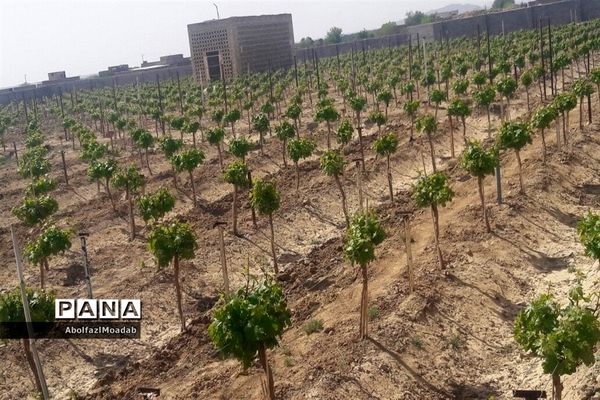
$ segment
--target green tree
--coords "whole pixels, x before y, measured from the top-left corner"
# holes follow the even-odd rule
[[[437,171],[435,159],[435,152],[434,148],[433,137],[437,132],[437,120],[431,114],[426,114],[419,117],[416,122],[416,127],[417,131],[421,133],[426,135],[429,143],[432,166],[434,172]]]
[[[463,128],[463,139],[466,143],[467,140],[466,135],[466,118],[471,115],[471,110],[467,102],[460,98],[456,98],[448,105],[448,114],[455,117],[460,118]]]
[[[387,119],[382,112],[378,110],[373,110],[368,116],[367,121],[371,123],[376,124],[378,128],[378,134],[382,133],[381,132],[381,126],[386,123]]]
[[[53,293],[43,290],[35,291],[27,287],[26,292],[31,318],[33,322],[50,322],[54,321],[55,309],[55,297]],[[0,294],[0,321],[7,322],[25,322],[25,317],[21,293],[19,287],[13,290]],[[30,340],[23,337],[22,342],[26,358],[35,380],[38,393],[42,393],[41,377],[38,374],[30,346]]]
[[[585,248],[586,254],[597,260],[600,260],[600,215],[590,212],[580,220],[577,225],[577,232],[581,242]]]
[[[229,164],[224,171],[224,180],[228,183],[232,184],[234,188],[232,209],[233,227],[233,233],[238,236],[237,221],[237,206],[238,190],[241,188],[247,188],[250,186],[250,182],[248,178],[248,168],[244,161],[238,160]]]
[[[526,145],[532,143],[531,133],[527,123],[513,122],[504,122],[501,126],[497,136],[497,140],[500,150],[513,149],[517,158],[518,166],[520,189],[521,193],[524,193],[524,188],[522,176],[522,164],[520,154],[521,149]]]
[[[132,165],[117,170],[112,177],[112,183],[116,188],[125,190],[126,195],[126,199],[128,202],[130,229],[130,240],[135,239],[135,226],[133,202],[133,198],[141,187],[145,185],[145,177],[140,173],[138,168]]]
[[[491,84],[473,92],[473,96],[474,100],[477,107],[483,108],[486,110],[488,126],[488,138],[490,138],[492,129],[491,130],[490,107],[494,101],[496,96],[495,88]]]
[[[436,89],[432,91],[431,92],[429,98],[430,102],[435,104],[435,109],[434,116],[437,120],[438,111],[439,107],[442,102],[446,101],[446,94],[445,92],[441,90]]]
[[[367,318],[368,300],[368,274],[367,267],[375,258],[375,247],[383,242],[385,238],[385,232],[377,216],[372,213],[359,213],[354,216],[346,234],[344,245],[344,253],[346,257],[353,265],[357,264],[361,267],[362,285],[360,312],[359,337],[362,341],[368,334]]]
[[[193,199],[193,203],[195,207],[197,203],[195,185],[193,175],[194,169],[204,162],[205,156],[201,150],[194,148],[185,150],[175,155],[171,158],[171,162],[177,172],[187,171],[189,175],[192,189]]]
[[[224,139],[225,133],[223,128],[218,127],[213,129],[209,129],[207,132],[207,139],[210,144],[216,147],[218,151],[219,163],[222,171],[224,167],[222,149],[222,143]]]
[[[378,138],[373,144],[373,148],[377,154],[386,157],[386,169],[388,181],[388,185],[390,196],[390,201],[393,203],[394,198],[393,193],[392,176],[390,162],[390,156],[397,151],[398,143],[398,136],[394,133],[389,133]]]
[[[342,147],[351,141],[353,134],[354,130],[351,121],[348,119],[343,119],[338,126],[336,134],[336,139],[341,148]]]
[[[334,26],[334,27],[330,28],[326,35],[325,40],[326,43],[333,44],[340,43],[342,39],[342,29]]]
[[[300,119],[302,108],[301,110],[301,105],[295,102],[291,102],[285,111],[285,116],[292,119],[294,121],[297,138],[299,138]]]
[[[485,201],[484,187],[483,183],[486,176],[494,174],[495,168],[497,161],[497,151],[495,148],[489,149],[484,148],[479,141],[469,141],[463,151],[460,160],[460,166],[473,176],[477,178],[479,194],[481,202],[483,217],[488,234],[491,230],[486,208]]]
[[[510,99],[516,91],[517,87],[517,82],[513,77],[509,76],[504,76],[496,82],[496,88],[497,92],[501,94],[506,100],[506,107],[503,111],[503,119],[505,119],[510,105]]]
[[[343,174],[344,167],[346,162],[343,156],[339,151],[329,150],[322,155],[320,159],[320,166],[323,172],[328,176],[332,176],[336,183],[341,194],[342,204],[342,208],[346,223],[347,228],[350,224],[347,208],[345,192],[340,178]]]
[[[288,154],[290,158],[293,162],[295,166],[296,178],[296,190],[299,190],[300,176],[299,164],[299,160],[310,157],[316,148],[316,143],[308,139],[293,139],[288,143],[287,148]]]
[[[556,109],[562,117],[562,128],[564,144],[567,145],[568,141],[567,135],[569,116],[569,112],[574,109],[577,105],[577,98],[575,94],[570,92],[564,92],[555,96],[553,100],[552,104]],[[560,146],[560,142],[558,145]]]
[[[554,400],[562,400],[563,385],[560,376],[573,374],[582,363],[591,367],[595,362],[595,350],[600,338],[600,323],[593,309],[587,304],[591,298],[584,295],[581,286],[575,286],[569,293],[569,304],[562,308],[550,294],[543,294],[533,301],[517,315],[514,328],[514,338],[524,351],[529,352],[542,359],[543,372],[552,375]]]
[[[530,119],[530,125],[531,129],[541,130],[543,153],[543,163],[547,162],[546,161],[546,156],[547,152],[546,148],[545,131],[550,125],[554,121],[558,118],[558,113],[555,107],[551,104],[539,107],[532,115]]]
[[[274,183],[262,180],[258,180],[254,182],[250,195],[251,206],[262,215],[267,215],[269,219],[269,223],[271,235],[271,248],[275,274],[279,273],[277,261],[277,257],[275,243],[275,236],[273,222],[273,213],[280,208],[280,195]]]
[[[282,143],[282,151],[283,163],[286,168],[287,166],[286,153],[288,140],[292,139],[296,134],[294,125],[293,125],[287,121],[283,121],[283,122],[276,126],[275,127],[275,132],[276,136]]]
[[[440,268],[444,269],[445,265],[440,246],[439,239],[439,213],[438,209],[441,205],[443,207],[454,198],[454,193],[448,183],[448,178],[443,172],[437,172],[427,176],[421,176],[419,180],[414,184],[412,197],[416,205],[421,208],[430,207],[431,209],[434,228],[434,235],[436,247]]]
[[[230,124],[232,132],[232,136],[235,137],[235,124],[241,117],[241,112],[237,109],[231,109],[224,117],[224,122]]]
[[[413,134],[414,130],[415,120],[420,103],[418,100],[407,100],[403,105],[403,109],[406,114],[410,117],[411,124],[410,129],[410,136],[409,141],[413,142]]]
[[[107,159],[102,161],[95,161],[90,164],[88,168],[88,176],[98,182],[102,179],[104,182],[107,193],[112,207],[116,211],[114,201],[110,188],[110,180],[118,168],[117,163],[114,159]]]
[[[355,113],[356,119],[356,124],[359,136],[359,145],[362,163],[361,164],[361,171],[364,172],[365,170],[365,162],[363,142],[361,121],[360,116],[366,105],[367,101],[365,97],[355,95],[350,97],[349,102],[351,107]]]
[[[200,128],[200,122],[198,121],[190,121],[188,120],[184,126],[183,128],[183,132],[190,134],[192,134],[193,146],[194,147],[196,147],[196,134],[197,132]]]
[[[262,155],[263,151],[264,135],[270,128],[269,120],[266,114],[260,113],[261,114],[254,115],[252,119],[253,129],[259,133],[259,142],[261,153]]]
[[[47,219],[58,210],[58,204],[56,200],[48,195],[36,197],[29,197],[25,198],[21,206],[13,208],[11,211],[17,218],[27,226],[33,226]]]
[[[174,208],[176,200],[167,188],[161,188],[153,193],[140,196],[137,202],[139,211],[145,223],[147,223],[152,220],[156,223]]]
[[[572,83],[572,90],[575,95],[579,98],[579,122],[580,130],[583,130],[583,109],[584,97],[590,98],[594,91],[593,85],[589,80],[585,79],[579,79]],[[589,123],[591,123],[591,110],[589,111],[590,118]]]
[[[340,117],[338,112],[333,105],[333,101],[329,99],[325,99],[318,104],[317,109],[315,114],[315,118],[316,122],[321,122],[325,121],[327,128],[327,144],[329,150],[331,147],[330,137],[331,135],[331,123],[337,121]]]
[[[186,331],[186,323],[183,311],[181,295],[180,281],[179,277],[180,273],[179,264],[180,260],[188,260],[194,258],[197,247],[196,238],[192,228],[188,223],[175,222],[167,225],[156,225],[150,232],[148,238],[148,249],[156,258],[159,268],[167,266],[173,261],[174,273],[174,280],[178,310],[180,318],[182,332]]]
[[[520,80],[522,85],[525,87],[526,91],[526,97],[528,110],[529,112],[531,108],[530,103],[530,99],[529,88],[533,83],[533,75],[531,71],[525,71],[521,76]]]
[[[30,184],[28,186],[26,190],[26,196],[36,196],[46,194],[57,188],[57,184],[56,180],[47,177],[46,175],[35,180]]]
[[[38,265],[40,269],[40,285],[43,290],[45,286],[45,281],[44,270],[49,271],[49,258],[67,250],[71,247],[70,237],[72,233],[68,230],[63,230],[53,225],[44,229],[37,239],[26,244],[24,254],[25,258],[33,265]]]
[[[274,400],[275,396],[273,378],[266,351],[277,346],[285,328],[291,326],[291,312],[288,306],[282,289],[275,283],[269,280],[265,281],[254,287],[245,286],[241,288],[225,303],[216,309],[213,315],[213,320],[208,329],[208,333],[217,349],[225,356],[232,356],[239,360],[245,370],[251,367],[257,355],[264,372],[266,383],[262,385],[267,399]]]
[[[385,106],[385,119],[387,120],[388,116],[388,112],[389,104],[393,97],[392,93],[388,90],[381,90],[377,96],[378,103],[379,102],[383,102]]]
[[[244,137],[235,138],[230,141],[229,146],[229,152],[234,156],[240,159],[245,162],[245,159],[247,155],[253,148],[252,144]]]

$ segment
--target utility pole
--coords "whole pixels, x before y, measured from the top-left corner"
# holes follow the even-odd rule
[[[218,7],[216,3],[212,3],[215,7],[217,15],[217,19],[220,19],[219,11]]]

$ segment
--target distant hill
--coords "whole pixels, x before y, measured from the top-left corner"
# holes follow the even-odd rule
[[[474,11],[482,10],[482,7],[476,5],[470,4],[451,4],[434,10],[428,11],[427,14],[440,14],[454,11],[458,11],[459,14]]]

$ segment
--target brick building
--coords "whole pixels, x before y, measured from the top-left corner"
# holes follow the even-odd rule
[[[269,69],[286,68],[293,65],[293,54],[294,42],[292,20],[291,14],[268,15],[237,17],[207,21],[200,23],[188,25],[189,42],[194,76],[197,81],[202,83],[221,78],[221,71],[226,79],[234,77],[249,72],[261,72]]]

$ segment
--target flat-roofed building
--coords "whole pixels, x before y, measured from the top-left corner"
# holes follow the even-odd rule
[[[226,80],[248,72],[261,72],[270,69],[286,68],[293,65],[293,51],[294,43],[292,19],[291,14],[270,15],[235,17],[209,21],[188,25],[188,31],[194,78],[201,83],[206,83],[211,80],[221,79],[222,73]]]

